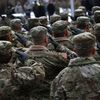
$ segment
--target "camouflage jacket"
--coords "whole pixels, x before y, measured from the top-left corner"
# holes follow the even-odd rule
[[[44,68],[42,64],[32,60],[28,59],[25,65],[26,66],[20,67],[15,67],[14,65],[10,64],[6,64],[0,65],[1,68],[2,66],[2,69],[0,71],[0,94],[1,96],[0,100],[30,100],[30,98],[34,95],[32,94],[37,95],[37,92],[39,95],[39,90],[40,92],[42,87],[43,89],[43,84],[42,84],[44,80],[45,74]]]
[[[58,75],[53,81],[51,86],[51,90],[50,97],[51,95],[51,100],[99,100],[100,98],[100,64],[96,64],[98,63],[94,60],[95,59],[91,57],[87,58],[83,58],[77,57],[79,58],[72,59],[69,64],[69,67],[66,68],[58,74]]]
[[[48,79],[53,79],[62,69],[66,67],[67,63],[66,55],[61,54],[56,52],[52,52],[47,49],[46,47],[38,45],[35,45],[31,47],[28,53],[31,59],[33,59],[37,61],[37,62],[41,62],[45,67],[46,77]]]

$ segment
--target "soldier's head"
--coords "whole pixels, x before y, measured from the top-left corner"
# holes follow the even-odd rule
[[[40,25],[39,18],[30,18],[28,20],[28,24],[30,30],[32,28]]]
[[[50,23],[52,24],[57,21],[60,20],[61,20],[61,16],[56,14],[51,16],[50,17]]]
[[[12,56],[12,43],[8,41],[0,41],[0,64],[8,63],[10,60]]]
[[[88,32],[90,27],[93,25],[90,23],[90,19],[88,17],[84,16],[81,16],[77,18],[77,28],[84,30]]]
[[[73,38],[74,48],[75,52],[79,55],[77,56],[84,57],[89,57],[94,55],[95,53],[95,43],[96,39],[94,35],[88,32],[83,32],[85,33],[82,33],[78,35],[77,35]]]
[[[60,21],[56,21],[56,22],[52,24],[52,29],[54,37],[61,37],[68,36],[67,26],[67,22],[62,20],[58,20]]]
[[[94,12],[100,10],[100,7],[98,6],[94,6],[92,9],[92,14],[94,14]]]
[[[30,32],[32,36],[33,41],[35,45],[42,45],[47,46],[48,42],[47,32],[48,34],[48,32],[46,28],[42,26],[38,26],[33,28],[30,30]]]
[[[86,13],[86,9],[85,6],[79,6],[78,10],[79,9],[81,9],[85,12],[83,13]]]
[[[22,28],[22,23],[20,19],[13,19],[12,21],[11,19],[11,24],[10,25],[13,31],[18,32],[20,32]]]
[[[100,42],[100,23],[96,23],[98,24],[95,24],[94,29],[94,33],[98,42]]]
[[[74,16],[76,21],[77,17],[84,16],[85,14],[83,10],[81,9],[76,9],[74,12]]]
[[[43,17],[39,17],[40,24],[46,26],[47,26],[48,22],[47,24],[48,20],[47,22],[47,17],[45,16],[41,16]]]
[[[94,19],[95,23],[100,23],[100,10],[96,11],[94,13]]]
[[[66,12],[64,12],[60,14],[61,18],[61,20],[69,21],[68,20],[68,13]]]
[[[12,42],[12,37],[11,28],[8,26],[1,26],[0,29],[0,40],[3,40]]]

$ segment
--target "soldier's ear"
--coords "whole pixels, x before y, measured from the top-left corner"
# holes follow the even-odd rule
[[[93,48],[92,49],[92,55],[95,55],[96,51],[95,47]]]
[[[73,50],[76,54],[77,53],[77,49],[75,48],[73,48]]]
[[[45,37],[45,41],[44,39],[45,43],[49,44],[48,43],[48,37]]]

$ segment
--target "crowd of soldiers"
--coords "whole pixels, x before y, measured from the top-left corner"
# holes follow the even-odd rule
[[[73,17],[66,12],[59,14],[55,14],[51,15],[49,19],[45,16],[33,18],[25,18],[25,19],[18,17],[17,18],[11,17],[7,17],[0,20],[0,100],[100,100],[100,7],[95,5],[92,9],[91,16],[88,15],[85,6],[81,6],[74,11],[75,16]],[[70,23],[68,20],[69,16],[72,20]]]

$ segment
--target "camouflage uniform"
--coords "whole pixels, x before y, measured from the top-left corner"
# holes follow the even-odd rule
[[[38,96],[37,98],[41,98],[41,100],[47,99],[48,100],[47,98],[49,98],[49,95],[50,83],[59,72],[64,68],[65,68],[66,64],[66,58],[65,60],[63,56],[62,58],[62,55],[55,52],[50,52],[45,46],[41,45],[35,45],[31,46],[31,47],[27,53],[29,54],[30,59],[33,59],[37,61],[37,62],[41,62],[45,67],[45,80],[44,87],[46,87],[42,90],[40,91],[45,91],[40,93],[40,97]],[[46,28],[42,26],[37,26],[39,27],[35,27],[31,29],[31,33],[32,35],[41,33],[43,34],[47,34],[47,30]],[[34,37],[37,38],[38,40],[38,37]],[[46,90],[46,94],[45,92]],[[44,94],[41,94],[42,93]]]
[[[45,88],[42,86],[43,80],[44,82],[45,73],[43,65],[41,63],[37,63],[36,61],[28,59],[26,62],[26,64],[22,67],[16,66],[18,65],[13,65],[10,60],[11,58],[11,54],[9,59],[8,57],[7,60],[5,60],[6,58],[7,57],[3,58],[2,57],[7,55],[8,56],[11,51],[12,53],[12,46],[11,42],[5,41],[0,41],[0,53],[1,57],[0,61],[0,90],[1,95],[0,96],[0,100],[30,100],[30,98],[33,98],[33,100],[36,100],[34,99],[36,95],[37,92],[35,91],[38,91],[38,96],[41,89],[41,88]],[[34,97],[33,95],[34,93]]]
[[[16,19],[11,20],[10,27],[11,25],[12,32],[14,39],[14,41],[13,41],[16,47],[22,47],[20,46],[24,47],[22,46],[27,47],[28,47],[32,44],[31,43],[28,38],[29,33],[23,28],[21,20],[16,18]]]
[[[34,45],[32,46],[31,47],[28,52],[28,53],[30,56],[31,57],[35,60],[41,62],[45,65],[46,65],[46,68],[44,69],[48,70],[46,72],[47,75],[46,76],[48,80],[50,77],[50,80],[55,77],[55,74],[57,74],[60,70],[64,68],[65,67],[64,63],[65,64],[67,59],[62,56],[63,55],[55,52],[50,52],[45,46],[41,45]],[[31,35],[38,34],[42,34],[40,33],[44,34],[47,34],[47,29],[46,28],[42,26],[37,26],[39,27],[32,28],[31,33]],[[53,75],[50,73],[54,73]],[[58,70],[56,70],[57,67]],[[62,64],[63,62],[63,66]],[[55,71],[55,73],[53,72]],[[54,68],[54,71],[53,70]]]
[[[61,44],[70,49],[73,49],[73,45],[68,38],[71,34],[68,30],[67,28],[67,24],[68,24],[66,21],[60,20],[58,22],[57,20],[54,24],[53,22],[52,29],[53,33],[56,41]],[[61,34],[63,35],[60,35]]]
[[[94,33],[96,37],[97,42],[96,43],[96,59],[100,61],[100,32],[99,34],[100,30],[100,23],[96,23],[98,24],[95,24],[94,29]]]
[[[59,73],[53,81],[51,86],[51,90],[50,97],[51,95],[51,100],[99,100],[100,98],[100,76],[100,65],[98,64],[97,63],[94,58],[90,56],[91,57],[81,57],[81,56],[71,60],[69,64],[69,67],[66,68]],[[90,47],[94,47],[95,43],[95,37],[90,33],[82,33],[82,34],[75,36],[73,40],[75,44],[75,48],[82,50],[89,49]]]
[[[0,41],[0,94],[1,92],[0,100],[3,100],[2,97],[4,94],[4,92],[3,92],[6,85],[9,84],[9,80],[11,79],[11,71],[14,67],[14,66],[11,61],[11,51],[12,53],[11,49],[12,45],[11,42],[5,41]],[[4,58],[5,55],[5,60]]]

